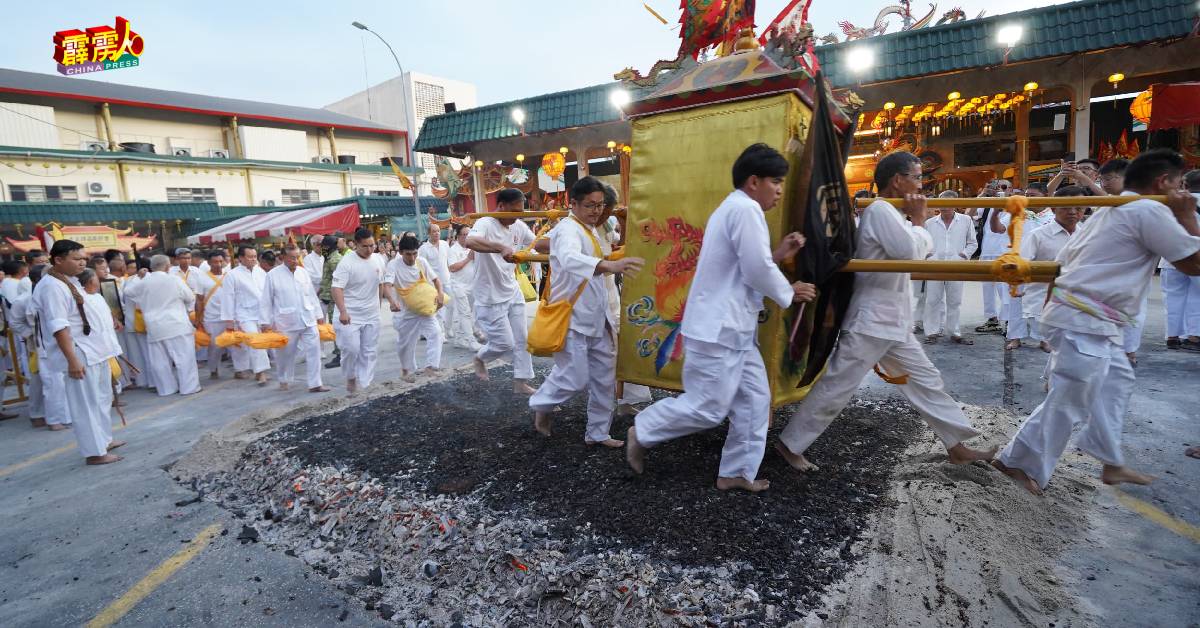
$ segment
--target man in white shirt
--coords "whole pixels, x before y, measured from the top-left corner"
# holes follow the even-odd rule
[[[1159,266],[1166,321],[1166,344],[1168,349],[1180,349],[1192,351],[1200,351],[1200,277],[1190,277],[1176,269],[1164,259]],[[1185,188],[1200,201],[1200,169],[1189,171],[1184,177]]]
[[[732,167],[734,189],[708,218],[681,328],[684,337],[683,394],[655,402],[640,413],[627,433],[626,458],[635,473],[643,472],[646,450],[669,440],[716,427],[729,417],[729,426],[716,483],[718,490],[741,489],[756,492],[768,489],[769,481],[756,478],[763,457],[770,413],[771,395],[766,370],[757,344],[758,318],[766,296],[785,309],[797,301],[811,301],[816,293],[814,285],[789,281],[776,265],[796,254],[805,242],[800,233],[787,234],[773,252],[764,213],[779,203],[789,164],[779,152],[765,144],[754,144],[744,150]]]
[[[156,385],[151,378],[153,371],[147,365],[147,358],[149,351],[144,324],[144,318],[139,308],[132,299],[126,297],[122,299],[125,312],[125,325],[127,332],[126,338],[129,358],[131,362],[139,371],[135,378],[136,387],[152,388]],[[133,262],[132,273],[127,274],[121,287],[123,293],[127,295],[128,291],[138,284],[149,271],[149,260],[143,257],[139,257]],[[143,323],[139,329],[138,320]]]
[[[1006,251],[1009,245],[1009,240],[1006,233],[1011,217],[1001,209],[985,208],[981,210],[972,210],[980,215],[977,236],[979,243],[980,261],[990,261],[996,259]],[[974,328],[977,333],[1001,333],[1003,329],[1000,323],[1000,317],[1005,300],[1006,285],[998,282],[981,282],[986,320],[984,324]],[[979,195],[983,197],[1003,197],[1011,193],[1011,184],[1005,180],[992,180]]]
[[[183,281],[185,285],[191,289],[196,293],[197,289],[197,282],[202,275],[202,271],[198,272],[193,263],[192,251],[187,248],[177,248],[174,260],[176,264],[169,267],[168,275],[179,277]]]
[[[551,436],[551,417],[555,407],[564,404],[577,394],[586,390],[588,394],[588,419],[584,439],[587,444],[621,448],[625,441],[613,439],[610,432],[615,406],[615,337],[619,322],[609,309],[609,280],[612,273],[637,273],[644,263],[644,259],[628,257],[615,261],[605,260],[597,227],[605,211],[605,192],[602,182],[588,175],[572,185],[571,216],[558,223],[550,233],[550,284],[549,302],[573,301],[564,348],[554,355],[554,368],[529,401],[534,417],[534,429],[545,436]]]
[[[425,260],[434,271],[444,290],[449,290],[450,277],[449,262],[449,244],[441,238],[441,229],[437,224],[430,222],[427,241],[421,244],[418,253],[421,258]],[[438,310],[437,318],[444,329],[449,329],[450,325],[449,314],[449,308],[444,307]]]
[[[216,338],[226,330],[226,323],[222,317],[223,301],[229,298],[231,288],[225,287],[227,259],[222,249],[214,249],[207,254],[208,270],[201,275],[198,282],[199,292],[197,298],[197,315],[210,339],[210,343],[206,350],[206,362],[210,372],[210,379],[219,379],[219,365],[227,349],[216,344]]]
[[[311,250],[308,254],[303,257],[302,263],[305,270],[311,279],[313,284],[314,291],[319,294],[325,258],[322,252],[321,243],[325,236],[317,235],[312,235],[309,239],[309,243]]]
[[[32,287],[25,282],[28,276],[29,267],[26,262],[14,259],[4,262],[3,267],[4,278],[0,281],[0,293],[10,304],[15,302],[21,295],[31,293]]]
[[[40,345],[46,349],[46,359],[39,364],[39,368],[65,373],[65,395],[69,412],[73,419],[73,431],[80,451],[88,465],[101,465],[116,462],[123,459],[108,452],[126,443],[112,439],[109,410],[112,402],[111,373],[107,360],[106,342],[99,330],[94,330],[85,316],[84,294],[75,277],[84,270],[87,259],[82,244],[66,239],[56,241],[51,249],[51,270],[38,284],[33,294]]]
[[[281,390],[288,390],[293,379],[298,356],[303,356],[307,371],[307,384],[309,392],[325,392],[331,390],[321,382],[320,343],[317,325],[324,322],[324,314],[307,270],[299,265],[300,249],[294,244],[286,244],[279,258],[281,262],[268,273],[262,300],[265,320],[278,332],[288,335],[288,343],[277,352],[277,376]]]
[[[26,253],[25,260],[30,269],[38,265],[49,265],[49,259],[46,252],[39,250],[36,250]],[[25,292],[31,294],[33,287],[33,283],[30,277],[28,276],[20,280],[22,289]]]
[[[385,267],[380,256],[374,254],[374,237],[369,229],[360,226],[354,233],[354,251],[343,256],[332,274],[331,291],[336,306],[338,318],[335,324],[338,345],[341,352],[341,365],[349,394],[368,386],[373,380],[377,357],[380,320],[379,307],[380,289],[385,273]]]
[[[225,322],[227,331],[239,330],[248,333],[259,333],[265,321],[262,308],[261,299],[266,280],[266,273],[257,268],[258,254],[254,247],[243,245],[237,249],[237,266],[228,272],[224,284],[228,291],[221,300],[221,319]],[[233,346],[231,350],[236,379],[247,379],[252,372],[259,386],[265,386],[268,380],[266,372],[270,367],[267,351],[246,346]]]
[[[453,225],[454,241],[448,249],[448,270],[450,271],[449,292],[452,298],[445,309],[449,310],[446,315],[449,322],[446,328],[447,338],[453,340],[457,346],[477,352],[481,346],[475,338],[474,319],[472,312],[472,286],[475,274],[474,252],[467,248],[465,243],[471,227],[461,225]]]
[[[991,459],[996,450],[982,451],[969,448],[961,442],[979,435],[971,426],[958,403],[947,394],[940,374],[913,335],[910,314],[909,273],[859,273],[842,327],[842,333],[823,374],[805,398],[781,434],[777,450],[796,470],[807,471],[818,469],[803,454],[841,412],[865,376],[876,363],[891,376],[908,378],[897,386],[945,446],[953,465]],[[916,222],[924,217],[927,204],[921,192],[922,170],[919,158],[908,152],[896,152],[882,158],[875,167],[874,179],[881,197],[864,210],[856,236],[856,257],[866,259],[925,260],[925,240],[905,221],[902,212]],[[881,199],[900,197],[907,199],[902,210]]]
[[[195,350],[194,327],[189,318],[189,313],[195,309],[196,293],[185,284],[180,276],[168,274],[170,259],[165,255],[154,255],[150,261],[152,271],[125,294],[142,310],[147,332],[148,348],[147,367],[154,372],[152,377],[160,397],[179,393],[186,396],[201,391],[198,379]]]
[[[1083,214],[1083,207],[1060,207],[1051,209],[1054,221],[1025,233],[1021,243],[1021,257],[1031,261],[1053,261],[1075,231]],[[1051,347],[1040,331],[1037,321],[1046,300],[1047,284],[1032,283],[1020,287],[1021,318],[1009,322],[1008,338],[1012,341],[1028,337],[1039,342],[1039,347],[1046,353],[1051,353]],[[1054,197],[1085,196],[1086,189],[1073,185],[1060,187],[1055,192]]]
[[[1143,152],[1129,166],[1125,175],[1125,189],[1140,195],[1168,195],[1167,205],[1146,198],[1118,207],[1101,207],[1057,255],[1062,269],[1039,321],[1052,349],[1048,394],[992,464],[1032,493],[1042,494],[1076,424],[1084,424],[1075,445],[1104,464],[1101,479],[1105,484],[1133,483],[1149,484],[1154,478],[1126,466],[1121,451],[1121,430],[1136,376],[1122,347],[1122,330],[1137,318],[1159,257],[1170,260],[1176,269],[1190,276],[1200,276],[1200,223],[1196,215],[1197,199],[1178,190],[1186,162],[1174,151],[1160,149]]]
[[[935,344],[945,331],[949,334],[953,342],[966,345],[975,344],[962,336],[959,321],[963,290],[963,282],[953,281],[926,281],[927,294],[925,307],[923,328],[926,335],[926,343]],[[924,222],[925,230],[931,235],[933,246],[928,259],[959,261],[969,260],[976,250],[978,244],[973,222],[969,217],[953,208],[939,208],[939,214]],[[951,189],[940,193],[939,198],[957,198],[959,194]]]
[[[435,317],[436,312],[445,309],[444,287],[436,271],[426,259],[420,256],[420,245],[415,237],[406,235],[399,241],[399,254],[387,264],[384,281],[385,296],[388,300],[395,315],[392,320],[397,336],[397,348],[400,360],[403,379],[410,382],[415,381],[416,363],[416,345],[421,337],[426,339],[425,369],[430,374],[440,369],[443,339],[441,328]],[[434,314],[425,315],[415,311],[406,304],[402,297],[417,284],[422,282],[432,285],[436,291],[435,304],[437,308]]]
[[[28,368],[30,354],[36,353],[39,361],[45,359],[45,351],[40,347],[36,336],[36,314],[31,291],[23,294],[10,306],[8,321],[17,337],[21,338],[26,349],[25,363]],[[40,368],[38,373],[30,373],[27,392],[29,399],[27,406],[27,412],[33,428],[47,427],[49,423],[49,403],[46,398],[44,382],[49,371]],[[65,377],[54,376],[58,383],[57,392],[54,402],[58,404],[58,421],[69,423],[65,398]],[[50,267],[44,263],[30,269],[26,277],[34,287]]]
[[[528,394],[536,392],[527,382],[533,377],[532,360],[526,345],[527,321],[524,298],[518,286],[513,256],[514,252],[532,243],[535,235],[523,221],[509,218],[502,219],[483,217],[475,222],[467,238],[467,246],[475,252],[475,281],[473,288],[476,322],[486,338],[486,344],[478,351],[474,360],[475,371],[478,378],[485,381],[489,379],[486,364],[491,361],[508,355],[512,356],[514,392]],[[497,211],[512,212],[524,211],[525,197],[519,190],[508,188],[497,192]]]
[[[24,281],[29,273],[29,268],[25,261],[14,259],[6,261],[1,266],[3,278],[0,282],[0,295],[2,299],[4,309],[3,316],[6,322],[15,329],[12,307],[31,292],[26,291]],[[14,373],[20,373],[28,386],[32,380],[29,369],[28,360],[28,353],[24,338],[14,331],[13,338],[13,344],[16,354],[8,357],[11,368]],[[19,415],[10,415],[0,410],[0,420],[14,418]]]

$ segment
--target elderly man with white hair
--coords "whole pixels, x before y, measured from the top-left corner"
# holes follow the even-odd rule
[[[201,391],[197,370],[193,324],[189,319],[189,314],[195,307],[196,293],[181,278],[168,274],[169,257],[159,254],[150,259],[150,273],[126,292],[142,311],[146,326],[148,347],[147,367],[153,371],[152,381],[156,384],[158,396],[166,396],[178,393],[187,395]]]

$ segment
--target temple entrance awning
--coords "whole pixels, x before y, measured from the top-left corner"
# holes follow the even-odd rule
[[[338,233],[351,233],[360,226],[359,207],[357,201],[347,204],[316,207],[295,210],[257,214],[242,217],[225,224],[188,237],[188,243],[207,245],[219,242],[291,235],[304,235]]]

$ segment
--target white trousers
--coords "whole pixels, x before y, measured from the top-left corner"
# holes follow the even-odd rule
[[[447,313],[448,323],[445,328],[447,338],[453,340],[457,345],[467,348],[478,349],[478,344],[474,338],[473,328],[474,324],[470,299],[470,289],[465,286],[457,286],[451,285],[451,300],[444,309]]]
[[[1039,341],[1043,340],[1038,322],[1035,317],[1026,317],[1023,303],[1024,297],[1006,297],[1006,302],[1000,318],[1008,322],[1006,338],[1010,340],[1019,339],[1030,339],[1034,341]]]
[[[979,434],[969,423],[959,404],[945,392],[941,374],[928,359],[921,346],[911,334],[902,342],[878,338],[854,332],[842,332],[824,373],[795,412],[780,436],[780,440],[794,453],[802,453],[820,436],[845,407],[865,376],[877,363],[886,374],[894,376],[907,375],[908,382],[896,388],[916,409],[923,419],[948,449]]]
[[[153,387],[157,384],[152,380],[151,370],[147,368],[148,342],[146,333],[126,332],[126,339],[128,351],[127,358],[139,371],[135,379],[136,386]]]
[[[527,322],[523,298],[506,304],[490,305],[475,303],[475,320],[486,338],[486,344],[477,351],[476,357],[485,364],[493,360],[512,355],[513,375],[514,379],[523,380],[532,379],[533,375],[532,359],[527,349]]]
[[[1000,454],[999,460],[1007,466],[1021,469],[1043,488],[1047,485],[1058,460],[1067,446],[1074,425],[1086,424],[1076,440],[1077,447],[1107,465],[1124,466],[1121,450],[1121,434],[1123,419],[1135,380],[1135,375],[1122,347],[1103,336],[1074,332],[1046,326],[1047,339],[1052,348],[1048,394],[1043,402],[1034,410]]]
[[[652,399],[651,389],[647,386],[630,383],[625,383],[622,387],[622,395],[617,401],[618,404],[629,405],[645,403],[650,403]]]
[[[443,342],[442,329],[437,319],[433,316],[410,316],[398,313],[393,318],[392,324],[397,334],[397,347],[401,368],[411,373],[417,371],[416,350],[419,339],[424,336],[426,344],[424,367],[440,368]]]
[[[206,363],[208,368],[211,373],[219,373],[220,362],[228,350],[232,356],[232,350],[219,346],[216,342],[216,338],[226,330],[226,325],[223,321],[203,322],[204,327],[210,338],[210,344],[207,350],[206,357]]]
[[[39,378],[42,383],[42,392],[44,400],[44,416],[48,425],[72,425],[72,417],[68,406],[65,389],[67,377],[65,371],[52,371],[45,366],[45,360],[39,359]]]
[[[41,375],[31,373],[27,382],[27,393],[29,398],[27,406],[27,410],[29,418],[46,418],[46,407],[45,396],[43,388],[43,381]]]
[[[1122,328],[1123,342],[1123,348],[1126,353],[1134,353],[1140,348],[1145,322],[1148,312],[1148,295],[1142,300],[1140,311],[1133,324],[1126,326]]]
[[[924,321],[928,300],[927,288],[928,284],[926,281],[914,281],[911,281],[911,290],[913,298],[913,321],[921,323],[924,328]]]
[[[718,426],[728,417],[729,425],[718,473],[719,477],[739,477],[755,481],[764,454],[770,411],[771,396],[765,367],[758,349],[737,351],[717,345],[684,339],[685,356],[682,371],[683,392],[680,396],[663,399],[644,409],[635,419],[637,439],[647,447]]]
[[[307,387],[310,389],[322,386],[322,365],[320,359],[321,350],[318,329],[314,326],[285,332],[288,337],[288,344],[277,351],[277,357],[276,368],[278,381],[282,384],[290,384],[294,378],[297,363],[302,356],[306,365]]]
[[[995,282],[981,282],[983,297],[985,318],[998,318],[1000,314],[1001,299],[1003,298],[1003,291],[1007,289],[1006,284]],[[997,255],[981,255],[979,261],[989,261],[997,259]]]
[[[110,409],[112,401],[111,373],[107,360],[97,364],[86,366],[83,379],[71,378],[62,373],[65,379],[65,396],[71,415],[74,419],[73,430],[81,454],[86,457],[105,455],[112,440],[112,429],[110,415]]]
[[[963,292],[963,282],[926,281],[925,310],[920,314],[924,319],[923,328],[926,335],[947,333],[952,336],[961,336],[960,321],[960,315]]]
[[[341,354],[341,366],[345,380],[355,380],[359,388],[366,388],[373,381],[377,357],[377,350],[380,328],[379,321],[361,323],[352,321],[351,325],[342,325],[340,321],[335,321],[336,342]]]
[[[186,334],[150,343],[148,368],[154,372],[153,378],[157,383],[157,395],[166,396],[178,393],[185,395],[193,394],[200,390],[195,353],[194,335]]]
[[[557,406],[567,402],[577,394],[586,390],[588,394],[587,416],[588,420],[584,438],[586,442],[601,442],[610,438],[610,431],[615,405],[615,370],[616,354],[611,333],[590,337],[569,329],[563,350],[554,355],[554,365],[549,375],[530,399],[529,406],[536,412],[550,412]]]
[[[1173,268],[1162,268],[1160,277],[1166,314],[1166,337],[1200,336],[1200,277],[1191,277]]]
[[[234,345],[230,350],[235,372],[251,371],[256,375],[270,369],[270,362],[267,351],[262,349],[255,349],[240,345]],[[237,321],[237,326],[241,331],[249,333],[259,333],[261,328],[258,322],[242,321]]]

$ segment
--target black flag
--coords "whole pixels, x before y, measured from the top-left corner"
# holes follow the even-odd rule
[[[856,123],[852,122],[843,134],[838,132],[831,118],[832,107],[823,75],[819,72],[815,79],[814,101],[816,106],[801,163],[809,170],[794,179],[799,187],[791,199],[793,223],[806,238],[806,244],[793,260],[798,279],[817,286],[818,296],[814,302],[793,307],[793,326],[789,341],[789,355],[793,363],[804,371],[797,387],[807,386],[820,374],[834,346],[852,294],[854,274],[837,272],[854,256],[855,236],[854,210],[845,179],[846,160],[853,138]]]

